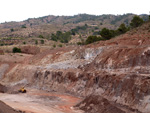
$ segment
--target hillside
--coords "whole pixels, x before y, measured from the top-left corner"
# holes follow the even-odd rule
[[[66,31],[71,31],[71,29],[74,29],[80,26],[88,25],[88,29],[84,30],[84,31],[79,29],[78,35],[80,35],[84,37],[87,37],[87,35],[91,35],[95,32],[100,30],[105,27],[110,29],[114,29],[118,28],[120,24],[124,23],[128,26],[129,25],[132,18],[133,18],[134,14],[117,15],[102,15],[98,16],[85,14],[78,14],[80,15],[70,16],[51,16],[53,15],[38,18],[34,18],[30,19],[20,22],[8,22],[0,24],[0,37],[12,37],[17,38],[15,37],[24,38],[38,38],[41,34],[44,38],[49,39],[51,38],[51,34],[56,32],[59,31],[65,32]],[[139,15],[145,20],[149,19],[148,18],[148,15]],[[77,38],[80,36],[76,36]]]
[[[93,113],[97,112],[102,113],[107,110],[107,113],[149,113],[150,109],[150,102],[149,104],[150,94],[150,75],[150,66],[150,22],[146,22],[141,26],[131,30],[124,34],[116,37],[109,40],[96,42],[88,45],[80,46],[68,46],[54,49],[50,49],[50,47],[44,48],[33,46],[24,46],[23,53],[7,53],[0,55],[0,83],[7,86],[10,90],[6,91],[11,94],[3,94],[1,98],[4,102],[9,103],[11,107],[25,111],[28,111],[28,109],[21,106],[28,105],[27,102],[34,107],[27,107],[33,112],[42,113],[41,109],[36,109],[36,107],[42,106],[46,113],[52,113],[48,110],[54,110],[54,113],[76,113],[74,112],[83,113],[81,112],[89,113]],[[19,86],[26,86],[28,91],[27,94],[23,95],[15,93]],[[48,98],[52,98],[57,99],[54,101],[50,100],[46,101]],[[15,100],[9,97],[13,97],[18,98]],[[52,105],[47,108],[48,104]],[[84,110],[79,112],[79,109]],[[30,96],[35,98],[29,98]],[[98,99],[95,101],[93,100]]]

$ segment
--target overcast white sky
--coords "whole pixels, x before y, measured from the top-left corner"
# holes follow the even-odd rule
[[[50,15],[72,15],[84,13],[91,14],[99,15],[104,14],[124,14],[128,13],[141,14],[149,14],[150,8],[149,3],[150,5],[150,0],[1,0],[0,3],[0,22],[17,21],[21,21],[30,18],[45,16]]]

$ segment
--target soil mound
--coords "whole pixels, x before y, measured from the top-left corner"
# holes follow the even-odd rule
[[[4,102],[0,101],[0,113],[18,113],[20,112],[16,111],[12,108],[5,104]]]
[[[23,53],[36,55],[36,54],[40,53],[40,48],[35,46],[22,46],[21,49],[22,54]]]
[[[78,107],[83,110],[87,113],[125,113],[127,112],[123,111],[110,103],[107,99],[102,98],[101,96],[96,95],[93,95],[86,97],[82,102],[75,106]]]

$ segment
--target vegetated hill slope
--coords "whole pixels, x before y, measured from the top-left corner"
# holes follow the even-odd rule
[[[86,34],[91,32],[91,31],[93,32],[103,28],[106,27],[110,29],[116,29],[120,24],[124,23],[127,25],[129,25],[132,18],[133,18],[134,14],[116,15],[118,16],[112,15],[102,15],[98,16],[85,14],[78,14],[80,15],[70,16],[51,16],[53,15],[43,17],[30,19],[20,22],[8,22],[0,24],[0,37],[37,37],[40,35],[44,36],[46,38],[50,38],[50,36],[51,34],[56,32],[57,31],[69,31],[72,29],[77,27],[78,26],[82,26],[86,24],[90,26],[90,28],[86,30]],[[148,19],[148,15],[139,15],[146,20]]]
[[[141,26],[126,33],[127,34],[122,35],[110,40],[97,42],[86,46],[70,47],[69,48],[65,47],[51,50],[46,50],[35,55],[22,55],[18,54],[8,55],[10,54],[0,55],[0,57],[1,81],[4,84],[12,86],[19,84],[28,84],[29,86],[33,86],[40,89],[51,91],[56,91],[68,93],[85,97],[85,101],[83,103],[79,104],[79,108],[83,109],[90,113],[93,109],[97,110],[104,100],[107,104],[105,108],[107,109],[107,105],[112,107],[115,110],[119,109],[123,112],[130,113],[149,113],[150,109],[150,105],[149,101],[150,97],[150,75],[150,66],[150,21]],[[94,104],[92,100],[87,102],[90,94],[92,99],[96,99],[91,95],[97,95],[99,102],[95,103]],[[16,61],[13,60],[17,57]],[[5,60],[2,58],[5,57]],[[9,57],[9,60],[6,58]]]

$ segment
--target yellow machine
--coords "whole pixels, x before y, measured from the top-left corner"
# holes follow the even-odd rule
[[[26,93],[26,89],[23,87],[19,90],[18,91],[22,93]]]

